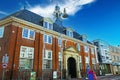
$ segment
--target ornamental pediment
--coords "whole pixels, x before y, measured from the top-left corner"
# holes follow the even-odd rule
[[[65,51],[74,52],[74,53],[78,53],[78,52],[75,48],[71,47],[69,47],[65,49]]]

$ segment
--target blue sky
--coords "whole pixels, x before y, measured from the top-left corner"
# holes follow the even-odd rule
[[[91,40],[97,39],[101,39],[109,43],[110,44],[115,46],[120,45],[120,0],[1,0],[0,5],[0,18],[4,17],[12,13],[20,10],[23,9],[23,8],[25,4],[26,8],[36,13],[46,17],[52,17],[52,14],[54,10],[54,6],[58,3],[61,7],[61,11],[63,11],[63,8],[66,8],[67,12],[69,15],[69,17],[68,18],[63,20],[63,22],[64,26],[73,28],[73,30],[74,30],[81,34],[87,34],[88,38],[88,40],[93,41]]]

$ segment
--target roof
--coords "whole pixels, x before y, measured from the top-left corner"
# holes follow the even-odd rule
[[[43,25],[43,21],[44,17],[41,16],[26,9],[22,9],[24,10],[21,10],[6,17],[2,19],[0,20],[2,20],[11,16],[13,16],[23,20],[25,20],[32,23],[42,26]],[[57,25],[55,22],[53,25],[53,30],[55,31],[66,35],[66,30],[67,28],[63,26]],[[82,36],[78,33],[74,31],[73,32],[73,38],[77,39],[82,41]],[[91,42],[87,41],[87,43],[92,44]]]

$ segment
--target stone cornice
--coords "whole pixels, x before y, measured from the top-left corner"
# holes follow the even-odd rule
[[[84,42],[74,38],[72,38],[63,34],[61,34],[57,32],[52,30],[46,29],[39,25],[26,21],[12,16],[9,17],[0,21],[0,26],[1,26],[12,23],[12,25],[14,25],[20,27],[25,27],[30,28],[36,31],[36,32],[45,33],[52,34],[55,36],[53,37],[58,36],[62,36],[62,39],[65,40],[69,40],[73,42],[73,41],[77,43],[80,43],[82,45],[87,45],[87,46],[95,48],[95,46]]]

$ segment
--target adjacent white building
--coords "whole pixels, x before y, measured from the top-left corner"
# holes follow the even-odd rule
[[[97,47],[97,54],[98,58],[99,68],[102,72],[102,74],[107,74],[111,73],[111,64],[112,62],[109,48],[109,44],[106,42],[99,39],[93,41],[94,45],[98,46]]]

